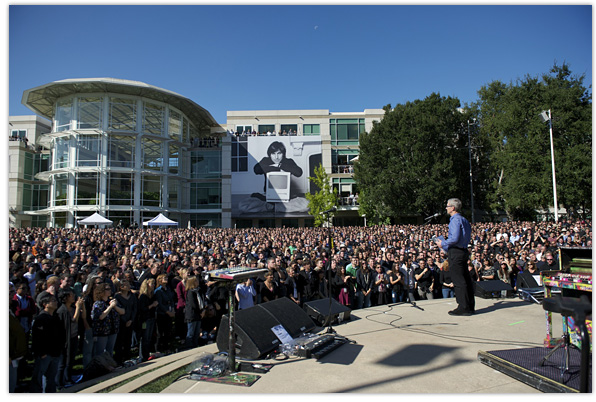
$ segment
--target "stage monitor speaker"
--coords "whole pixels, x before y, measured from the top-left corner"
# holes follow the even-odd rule
[[[281,342],[271,329],[281,324],[291,337],[297,337],[315,328],[315,324],[305,312],[291,300],[284,297],[235,312],[235,323],[234,328],[236,351],[236,355],[241,358],[252,359],[262,358],[279,346]],[[221,320],[216,341],[220,351],[229,351],[229,315],[224,315]]]
[[[292,338],[296,338],[304,334],[313,330],[316,326],[315,324],[308,314],[297,304],[287,297],[283,297],[278,299],[260,304],[259,306],[267,311],[274,316],[285,329]]]
[[[326,326],[330,324],[336,324],[342,321],[350,320],[351,309],[339,303],[335,300],[331,298],[331,311],[329,304],[329,298],[316,300],[310,302],[304,303],[304,309],[311,318],[321,326]]]
[[[489,280],[483,281],[475,282],[475,296],[487,299],[490,298],[497,298],[502,297],[502,291],[505,291],[508,297],[512,296],[513,289],[510,285],[500,280]]]

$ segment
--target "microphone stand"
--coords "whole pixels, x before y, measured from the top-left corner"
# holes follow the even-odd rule
[[[329,334],[335,334],[336,332],[332,326],[332,313],[331,315],[332,307],[331,279],[331,262],[333,255],[334,248],[333,241],[333,235],[331,229],[331,220],[330,213],[326,212],[327,216],[328,230],[328,234],[330,243],[329,254],[328,260],[326,265],[328,285],[328,297],[329,301],[327,330],[326,333]]]

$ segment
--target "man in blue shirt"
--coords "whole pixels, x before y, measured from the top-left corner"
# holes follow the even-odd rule
[[[458,306],[457,308],[449,312],[450,315],[463,316],[468,316],[475,313],[474,286],[468,270],[467,263],[469,256],[468,247],[471,237],[471,227],[467,219],[460,214],[462,204],[459,199],[453,198],[448,200],[446,208],[447,212],[450,216],[448,239],[439,239],[436,241],[438,246],[447,252],[448,258],[449,270],[451,273],[455,296]]]

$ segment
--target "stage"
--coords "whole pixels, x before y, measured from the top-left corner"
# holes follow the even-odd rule
[[[455,308],[455,299],[419,301],[415,307],[408,303],[375,307],[352,311],[350,320],[333,327],[337,333],[351,341],[318,360],[293,357],[283,360],[259,360],[254,362],[274,364],[271,369],[250,386],[244,386],[205,382],[183,378],[170,385],[162,393],[197,394],[257,394],[354,393],[380,394],[401,393],[481,393],[485,394],[516,393],[541,394],[540,390],[484,364],[479,357],[483,352],[542,347],[546,331],[545,316],[542,306],[515,298],[507,299],[476,299],[477,314],[467,317],[451,316],[446,313]],[[204,347],[156,359],[116,376],[112,374],[94,385],[81,389],[82,383],[70,392],[97,392],[109,385],[146,373],[130,382],[111,391],[117,393],[133,392],[144,384],[165,373],[192,362],[202,352],[218,352],[216,343]],[[554,335],[561,336],[561,326],[555,324]],[[560,320],[555,317],[553,321],[560,324]]]

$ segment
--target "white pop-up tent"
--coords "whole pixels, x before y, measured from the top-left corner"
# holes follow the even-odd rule
[[[152,219],[148,221],[143,222],[144,227],[145,226],[171,226],[178,225],[178,223],[169,219],[160,213],[157,216]]]
[[[112,221],[102,216],[98,213],[97,212],[92,215],[83,219],[80,219],[78,222],[79,225],[108,225],[113,223]]]

